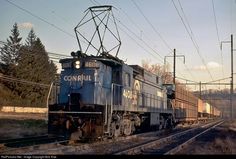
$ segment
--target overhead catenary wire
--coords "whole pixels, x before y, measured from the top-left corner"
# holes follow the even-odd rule
[[[22,7],[8,0],[4,0],[6,1],[19,9],[20,9],[34,17],[50,25],[60,31],[70,36],[75,38],[75,36],[60,28],[53,24],[38,16],[29,11],[30,10],[25,9]],[[160,34],[160,37],[164,40],[161,36]],[[153,51],[157,52],[154,50],[153,50]],[[96,3],[98,3],[97,1]]]
[[[154,27],[154,26],[145,15],[138,5],[134,0],[132,0],[132,1],[138,10],[142,15],[144,18],[154,31],[159,37],[163,42],[169,50],[172,50],[172,47],[168,44],[160,33],[160,32],[157,31],[156,27]]]
[[[76,37],[71,34],[67,32],[53,24],[38,16],[34,14],[28,10],[12,2],[8,0],[4,0],[7,2],[21,10],[25,12],[38,19],[44,22],[49,25],[50,25],[60,31],[70,36],[75,38]],[[99,3],[97,2],[96,2],[97,4]]]
[[[136,41],[137,40],[130,35],[123,29],[119,27],[121,30],[123,32],[131,39],[142,49],[147,53],[151,55],[155,58],[157,58],[155,55],[146,49],[140,44]]]
[[[24,83],[24,84],[35,85],[43,87],[48,87],[51,85],[42,83],[30,81],[23,79],[13,77],[1,74],[0,75],[0,80],[3,80],[9,82]]]
[[[49,58],[51,58],[53,62],[55,62],[59,63],[59,60],[63,58],[71,58],[71,56],[61,54],[57,53],[50,52],[46,51],[47,55],[48,53]],[[35,51],[28,49],[26,50],[29,52],[23,52],[25,53],[29,53],[27,54],[35,56],[38,54],[35,54],[42,51],[33,50]],[[3,41],[0,40],[0,44],[7,44],[7,42]],[[11,47],[12,46],[7,45],[7,46]]]
[[[145,15],[141,9],[138,5],[134,0],[132,0],[132,1],[136,7],[142,15],[147,22],[152,28],[156,34],[157,34],[166,46],[167,48],[173,52],[173,49],[172,51],[171,47],[162,36],[153,25],[150,21]],[[194,77],[187,66],[186,65],[185,63],[184,65],[186,69],[193,78],[194,78]]]
[[[130,38],[141,48],[146,52],[156,58],[157,58],[155,55],[147,50],[140,44],[131,36],[125,31],[121,28],[120,27],[121,31],[122,31]],[[126,27],[127,30],[131,32],[133,32],[131,30]],[[185,78],[183,74],[179,73],[179,74]],[[161,63],[164,64],[163,60],[162,59]],[[137,37],[137,36],[134,32],[133,34]],[[126,25],[121,25],[124,26]],[[118,21],[119,23],[119,20]]]
[[[186,25],[184,20],[179,11],[174,1],[175,0],[172,0],[173,5],[177,12],[179,17],[180,17],[181,21],[183,24],[192,42],[201,60],[204,65],[205,66],[208,73],[212,80],[213,80],[213,77],[206,64],[204,59],[200,53],[198,44],[197,44],[189,30]]]
[[[39,16],[38,16],[30,11],[14,3],[9,0],[4,0],[7,2],[21,10],[40,20],[43,21],[43,22],[48,24],[49,25],[50,25],[60,31],[70,36],[75,38],[75,36],[66,31],[59,27],[55,25],[54,24],[49,22],[43,18]],[[163,36],[159,37],[164,40],[162,37]],[[98,3],[97,1],[94,2]],[[166,44],[168,45],[167,42]]]
[[[193,81],[185,78],[177,77],[176,78],[183,80],[187,82],[199,83],[200,82]]]
[[[199,45],[198,47],[196,40],[194,39],[196,39],[194,34],[193,33],[192,29],[189,22],[187,17],[185,13],[181,3],[180,0],[178,0],[178,3],[181,9],[182,14],[183,12],[183,17],[187,24],[189,30],[193,38],[194,43],[196,44],[199,49]]]
[[[144,43],[142,44],[144,44],[155,53],[161,58],[161,62],[163,63],[164,58],[151,47],[150,48],[149,44],[139,37],[137,36],[139,35],[137,35],[132,31],[125,25],[120,21],[118,21],[119,23],[131,33],[138,39]]]
[[[143,37],[137,37],[139,36],[132,31],[130,30],[132,29],[130,29],[125,25],[119,21],[122,25],[123,26],[130,32],[135,35],[135,37],[142,41],[142,42],[154,52],[163,60],[163,57],[152,48],[141,38]],[[124,12],[124,13],[132,23],[134,25],[141,31],[141,29],[139,27],[132,19],[127,13],[120,8],[118,8]],[[178,72],[179,74],[185,78],[184,75]],[[172,49],[170,53],[173,53],[173,51]],[[186,68],[188,69],[187,66]],[[163,62],[162,63],[163,65]]]
[[[231,79],[231,77],[227,77],[225,78],[219,79],[212,81],[206,82],[208,83],[212,83],[225,80],[227,79]]]
[[[144,32],[142,28],[139,28],[141,27],[137,24],[135,22],[128,14],[127,12],[120,7],[117,8],[128,18],[129,22],[131,22],[133,26],[134,25],[140,32],[140,38],[141,40],[144,35],[145,37],[145,38],[149,40],[150,41],[154,41],[150,39],[150,36],[146,36],[146,33],[145,35]]]
[[[223,67],[223,56],[222,49],[220,49],[221,44],[219,36],[219,31],[217,23],[216,12],[215,14],[214,0],[212,0],[212,6],[213,10],[214,20],[216,28],[217,39],[218,41],[220,51],[221,59],[221,63]],[[222,66],[222,72],[224,78],[224,70]]]
[[[130,29],[119,20],[117,21],[130,32],[138,39],[143,42],[146,46],[158,55],[161,59],[162,60],[164,60],[164,58],[151,47],[148,45],[150,44],[148,44],[140,37],[132,31],[130,30],[132,29]],[[139,26],[135,24],[133,20],[129,17],[127,13],[126,13],[122,10],[125,14],[136,27],[140,30],[142,30],[138,27]],[[171,48],[169,46],[169,49],[173,52]],[[184,77],[184,75],[180,73],[179,74]],[[163,64],[163,61],[160,62]],[[163,38],[164,42],[165,44],[165,41]],[[121,11],[121,8],[120,9]]]
[[[188,26],[188,28],[189,28],[191,33],[194,38],[193,41],[195,39],[194,35],[189,23],[186,15],[183,8],[181,3],[180,0],[178,0],[178,2],[180,6],[182,12],[184,16],[184,20],[185,19]],[[195,78],[191,72],[190,73],[190,69],[185,65],[187,64],[184,65],[187,70],[191,76],[195,79]],[[196,44],[196,41],[195,42]]]
[[[117,20],[121,25],[123,27],[130,32],[133,36],[134,34],[135,38],[139,40],[150,49],[161,58],[161,62],[163,65],[163,62],[164,58],[155,50],[146,42],[135,33],[124,24],[118,19],[116,17],[115,20]],[[148,53],[152,55],[153,57],[157,58],[156,56],[151,53],[147,50],[143,48],[140,44],[138,44],[137,40],[136,40],[130,36],[127,32],[120,28],[119,24],[118,26],[129,38],[130,38],[138,45]],[[94,2],[90,0],[90,2],[94,4],[96,3],[96,5],[100,5],[100,3],[95,0],[94,1]]]
[[[19,9],[27,13],[43,22],[62,32],[71,37],[76,38],[75,35],[73,35],[70,33],[57,26],[50,22],[49,22],[43,18],[34,14],[30,11],[14,3],[9,0],[5,0],[5,1]]]

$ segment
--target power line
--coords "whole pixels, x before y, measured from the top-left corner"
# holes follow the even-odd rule
[[[61,54],[57,53],[49,52],[46,51],[47,55],[48,53],[49,58],[51,58],[53,62],[55,62],[59,63],[59,61],[57,61],[63,58],[71,58],[71,56]],[[31,55],[36,56],[37,54],[35,53],[40,52],[42,51],[34,50],[35,51],[27,49],[28,52],[23,52],[28,54]],[[6,44],[8,43],[0,40],[0,44]],[[14,47],[10,45],[11,46],[7,45],[10,47]]]
[[[118,22],[130,32],[138,39],[143,42],[146,46],[154,52],[161,58],[162,58],[161,62],[163,65],[163,57],[159,54],[153,49],[143,40],[140,38],[132,31],[125,25],[118,20]],[[123,30],[122,31],[126,34],[131,38],[132,38],[133,41],[137,44],[148,53],[155,57],[156,58],[154,55],[145,49],[139,44],[138,44],[136,40],[129,35],[128,34],[128,33]],[[182,73],[178,72],[177,73],[179,74],[185,78],[185,77]],[[187,68],[187,67],[185,64],[186,68]]]
[[[178,0],[178,2],[180,6],[181,10],[183,14],[183,16],[186,22],[191,34],[193,37],[194,42],[197,46],[199,49],[199,45],[198,47],[196,40],[194,39],[196,39],[194,35],[189,22],[183,8],[181,3],[180,0]]]
[[[162,36],[156,29],[144,14],[140,8],[134,0],[132,0],[132,1],[136,7],[143,16],[150,26],[151,26],[155,33],[157,33],[157,34],[166,46],[168,48],[172,51],[171,47],[170,46],[164,39]],[[194,78],[188,67],[187,67],[185,63],[184,65],[191,76]]]
[[[156,56],[147,50],[141,45],[131,36],[121,28],[120,27],[121,31],[122,31],[130,38],[139,46],[145,51],[149,54],[156,58],[158,58]],[[123,26],[130,32],[136,36],[136,37],[138,36],[134,33],[127,27],[118,20],[118,23],[119,21],[122,25]],[[139,38],[138,39],[140,40],[146,45],[149,47],[150,47],[146,42]],[[177,73],[184,77],[184,75],[179,72]],[[162,59],[164,57],[162,57],[157,53]],[[151,48],[154,52],[156,51]],[[163,65],[163,60],[161,62]]]
[[[189,31],[183,19],[183,18],[180,13],[177,7],[174,2],[174,0],[172,0],[172,2],[181,20],[181,21],[183,24],[189,36],[195,47],[200,58],[202,62],[205,66],[209,75],[210,75],[210,76],[213,81],[213,78],[205,62],[205,61],[201,55],[199,51],[199,48],[197,44],[193,38],[193,37]]]
[[[98,2],[95,0],[91,0],[89,1],[95,5],[100,5],[99,2]]]
[[[163,57],[158,53],[151,47],[142,39],[135,33],[119,20],[120,19],[115,18],[115,20],[116,20],[127,30],[131,33],[138,39],[143,43],[156,54],[161,58],[161,63],[163,63]],[[151,53],[147,50],[142,47],[139,43],[126,32],[118,26],[126,35],[130,38],[138,45],[149,54],[150,54],[154,57],[157,58],[156,56]],[[94,2],[91,0],[89,1],[94,4],[96,3],[96,5],[100,5],[100,3],[95,0],[94,1]]]
[[[49,25],[66,34],[71,37],[75,38],[75,36],[64,30],[57,26],[52,23],[51,23],[40,17],[34,14],[28,10],[23,8],[23,7],[20,6],[8,0],[5,0],[5,1],[21,10],[40,20]]]
[[[49,52],[46,51],[46,53],[51,54],[56,56],[69,57],[70,57],[70,56],[57,53]],[[7,42],[0,40],[0,44],[4,44],[2,45],[7,44]],[[15,45],[10,45],[10,47],[13,47]],[[29,50],[30,52],[34,52],[35,51]],[[37,51],[35,52],[39,52],[41,51]],[[8,44],[7,46],[9,46]]]
[[[131,36],[125,31],[121,28],[120,27],[121,31],[122,31],[130,38],[141,48],[146,52],[156,58],[158,58],[156,56],[147,50],[140,44]]]
[[[142,39],[142,35],[145,35],[146,38],[150,41],[152,41],[152,40],[148,38],[151,36],[146,36],[146,35],[147,34],[143,34],[143,29],[141,29],[139,25],[135,23],[135,21],[126,13],[128,12],[126,12],[121,8],[119,7],[118,9],[122,11],[122,13],[129,19],[129,23],[130,22],[140,31],[141,35],[140,34],[140,39]]]
[[[130,32],[138,39],[143,42],[146,46],[158,55],[161,59],[161,60],[163,64],[163,59],[164,61],[163,57],[152,48],[143,40],[140,38],[132,31],[125,25],[120,21],[118,20],[119,23]]]
[[[8,0],[4,0],[7,2],[21,10],[40,20],[49,25],[50,25],[60,31],[70,36],[75,38],[76,37],[66,31],[60,28],[52,23],[49,22],[39,16],[38,16],[34,14],[28,10]],[[157,34],[159,34],[159,36],[162,40],[167,46],[168,48],[168,45],[165,41],[160,34],[161,33],[158,33],[156,29],[155,29],[153,25],[151,25]],[[156,51],[151,48],[153,52],[154,51],[156,54]],[[151,24],[149,20],[148,22]],[[98,3],[97,1],[94,2]],[[157,54],[161,57],[158,53]],[[147,17],[146,19],[148,20]],[[144,42],[143,39],[142,41]],[[150,49],[150,46],[149,47]]]
[[[51,23],[40,17],[27,10],[16,4],[8,0],[4,0],[7,2],[21,10],[22,10],[27,13],[36,18],[50,25],[58,30],[63,32],[64,33],[65,33],[70,36],[75,38],[73,35],[67,32]],[[162,58],[158,53],[154,50],[145,42],[141,39],[140,39],[143,43],[151,49],[153,50],[151,51],[153,51]],[[126,27],[126,29],[127,29],[137,37],[138,36],[134,33],[123,24],[119,21],[122,25]],[[144,51],[148,52],[150,55],[150,52],[146,50]],[[55,58],[53,59],[57,59],[59,58]],[[139,47],[143,48],[142,46]],[[133,37],[132,39],[134,40]],[[97,1],[96,3],[98,3]],[[138,45],[140,45],[139,43]],[[52,52],[51,54],[53,54]]]
[[[185,80],[187,82],[199,83],[200,82],[193,81],[185,78],[177,77],[176,78],[183,80]]]
[[[51,85],[47,84],[46,84],[35,82],[30,81],[22,79],[16,78],[9,76],[5,76],[7,75],[0,74],[0,79],[8,82],[10,81],[18,83],[22,83],[32,85],[37,85],[43,87],[48,87]]]
[[[223,76],[224,77],[223,60],[223,56],[222,51],[220,48],[221,42],[220,41],[218,28],[216,15],[215,10],[214,4],[214,0],[212,0],[213,13],[214,15],[214,20],[216,28],[217,37],[220,51],[221,57],[222,70]]]
[[[136,7],[145,19],[147,22],[151,27],[154,31],[160,38],[166,46],[168,48],[170,49],[168,50],[172,50],[170,46],[164,39],[162,36],[152,24],[149,20],[144,14],[140,8],[134,0],[132,0],[132,1]]]
[[[224,78],[212,81],[207,82],[207,83],[211,83],[220,81],[228,79],[232,78],[231,77],[228,77]]]
[[[158,56],[162,58],[163,61],[163,57],[159,54],[153,49],[143,40],[141,40],[143,39],[139,37],[125,25],[123,24],[119,21],[122,25],[123,26],[130,32],[136,36],[136,38],[138,38],[140,40],[153,51],[157,54],[158,54]],[[167,43],[162,37],[160,33],[158,32],[157,31],[152,24],[150,25],[155,29],[153,30],[157,32],[156,33],[160,35],[160,37],[166,45],[171,51],[172,52],[173,52],[169,45]],[[131,23],[132,21],[133,25],[134,25],[140,30],[141,30],[135,22],[130,18],[126,12],[125,13],[120,7],[120,11],[121,9],[123,13],[124,12],[124,13],[129,19]],[[137,5],[136,3],[136,8],[137,6],[140,10],[142,14],[146,19],[150,24],[150,22],[146,17],[141,10]],[[187,68],[188,72],[189,70],[186,65],[184,66]],[[179,74],[184,77],[184,75],[180,73]],[[194,76],[190,73],[192,77]],[[135,3],[134,0],[133,2]]]

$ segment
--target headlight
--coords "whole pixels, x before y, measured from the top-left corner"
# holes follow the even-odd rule
[[[75,64],[75,68],[78,69],[80,68],[80,61],[76,61]]]

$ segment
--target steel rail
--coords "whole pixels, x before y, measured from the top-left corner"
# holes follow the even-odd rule
[[[130,154],[139,154],[143,152],[147,149],[150,149],[156,146],[164,143],[167,142],[177,139],[184,135],[199,129],[200,127],[196,127],[196,128],[189,129],[172,135],[159,139],[143,144],[141,144],[137,146],[132,147],[128,149],[114,153],[113,155],[117,155]],[[210,124],[205,125],[207,126],[201,126],[202,129],[203,128],[213,124],[214,126],[215,124],[216,123],[212,123]],[[218,120],[217,123],[219,122]]]
[[[191,143],[195,141],[197,137],[198,137],[209,131],[217,126],[222,124],[224,121],[223,121],[219,123],[215,125],[214,125],[200,133],[191,138],[185,142],[170,150],[163,155],[171,155],[175,154]]]

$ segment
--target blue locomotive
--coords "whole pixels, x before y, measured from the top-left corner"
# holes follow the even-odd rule
[[[170,101],[167,97],[167,90],[162,84],[161,78],[147,71],[143,68],[137,65],[127,65],[121,60],[109,54],[102,54],[98,56],[89,56],[79,51],[71,54],[74,56],[72,58],[62,59],[60,61],[63,70],[60,77],[60,86],[59,101],[57,104],[49,106],[49,133],[58,134],[68,136],[74,133],[77,133],[79,138],[95,138],[107,136],[110,137],[114,137],[122,135],[129,135],[135,132],[153,129],[162,129],[168,127],[172,127],[174,123],[173,116],[173,110],[171,106]]]

